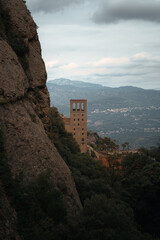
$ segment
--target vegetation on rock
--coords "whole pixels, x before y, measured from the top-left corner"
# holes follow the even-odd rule
[[[111,140],[110,138],[106,137],[104,138],[100,138],[97,142],[97,150],[102,151],[109,151],[118,150],[119,146],[117,145],[115,140]]]

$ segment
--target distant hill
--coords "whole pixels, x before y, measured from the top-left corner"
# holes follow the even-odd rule
[[[59,85],[60,86],[71,86],[86,88],[84,87],[91,88],[103,88],[103,86],[99,84],[85,83],[87,82],[77,81],[72,81],[68,79],[60,78],[61,79],[57,79],[49,81],[48,84],[52,83],[55,84]]]
[[[51,104],[58,108],[59,112],[69,116],[69,100],[72,98],[86,98],[88,101],[88,129],[97,132],[101,137],[107,136],[118,140],[120,145],[124,142],[129,142],[132,148],[142,147],[140,146],[150,147],[157,144],[159,142],[160,132],[160,91],[154,90],[146,90],[139,88],[130,86],[115,88],[105,87],[99,84],[95,84],[78,81],[71,81],[70,79],[56,79],[47,83],[51,99]]]

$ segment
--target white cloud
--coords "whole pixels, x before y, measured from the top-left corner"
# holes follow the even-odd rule
[[[86,63],[91,66],[96,66],[94,67],[102,66],[117,65],[119,65],[129,63],[129,58],[125,57],[119,58],[110,58],[107,57],[103,58],[97,61],[90,62]]]
[[[140,53],[136,53],[133,57],[134,60],[138,60],[149,59],[150,57],[150,55],[146,52],[142,52]]]
[[[107,72],[107,69],[105,68],[97,68],[99,69],[95,68],[80,68],[82,69],[78,69],[72,73],[76,76],[76,75],[79,76],[87,76],[93,74],[98,74],[96,73],[102,74]]]
[[[69,70],[71,70],[76,68],[79,66],[75,63],[71,63],[73,62],[70,63],[66,65],[61,66],[60,69]]]
[[[149,53],[145,52],[139,52],[141,53],[137,53],[132,56],[126,57],[125,56],[120,58],[105,57],[100,59],[100,60],[91,61],[86,63],[85,66],[89,68],[97,67],[95,68],[98,69],[99,67],[103,67],[106,69],[108,69],[114,67],[114,68],[117,67],[117,68],[122,67],[134,66],[137,61],[137,64],[140,60],[142,64],[146,64],[147,63],[149,64],[155,62],[159,63],[160,61],[160,56],[151,56]]]
[[[132,58],[131,56],[131,60],[135,62],[136,61],[146,62],[151,63],[155,62],[160,63],[160,56],[151,56],[149,53],[145,52],[139,52],[141,53],[136,53],[135,56],[134,54]]]
[[[52,60],[54,61],[50,61],[45,63],[46,67],[51,67],[55,66],[60,62],[57,60]]]

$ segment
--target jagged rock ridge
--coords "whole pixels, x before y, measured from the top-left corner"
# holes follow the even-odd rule
[[[36,30],[36,25],[22,0],[1,0],[2,7],[9,14],[11,34],[17,39],[20,37],[27,50],[23,55],[18,54],[8,39],[8,32],[1,32],[0,37],[0,121],[0,125],[3,130],[5,138],[6,157],[11,167],[12,172],[15,177],[22,170],[25,177],[25,181],[28,181],[47,169],[51,169],[51,175],[55,184],[62,182],[66,184],[67,188],[67,193],[65,197],[68,205],[68,209],[72,209],[73,205],[76,209],[82,208],[77,191],[69,169],[47,136],[46,132],[49,128],[49,108],[50,104],[48,91],[46,87],[46,70],[41,55],[41,49]]]

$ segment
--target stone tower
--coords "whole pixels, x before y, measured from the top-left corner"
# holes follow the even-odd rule
[[[85,99],[71,99],[70,102],[70,130],[78,143],[82,152],[84,153],[87,152],[87,100]]]

